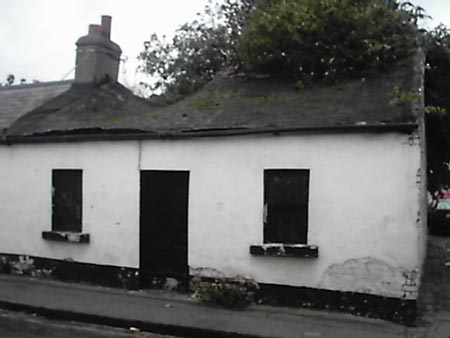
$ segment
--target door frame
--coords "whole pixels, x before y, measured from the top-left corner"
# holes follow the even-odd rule
[[[163,286],[167,278],[175,278],[179,283],[180,290],[187,287],[189,280],[188,251],[189,208],[190,174],[190,170],[180,169],[141,169],[139,173],[139,261],[139,270],[141,287],[159,287]],[[182,188],[183,198],[183,207],[185,213],[183,219],[183,224],[180,228],[183,233],[185,244],[183,259],[185,259],[185,267],[176,273],[176,275],[168,274],[167,275],[161,274],[161,271],[156,271],[153,276],[148,265],[145,266],[146,263],[144,258],[146,251],[145,246],[146,238],[151,234],[152,230],[147,228],[152,225],[146,222],[146,217],[145,212],[151,212],[151,208],[145,208],[144,203],[150,199],[145,194],[151,194],[152,190],[148,186],[152,173],[162,175],[167,174],[167,179],[170,180],[170,174],[180,174],[183,182]],[[145,180],[145,174],[149,175],[147,183]],[[149,277],[153,279],[150,282],[148,279]],[[158,187],[155,192],[158,193]],[[146,243],[151,242],[151,239]],[[147,255],[149,250],[147,248]],[[145,226],[147,229],[144,231]]]

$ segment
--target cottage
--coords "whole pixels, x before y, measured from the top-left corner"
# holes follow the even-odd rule
[[[15,92],[30,90],[27,86],[0,90],[0,121],[4,129],[0,146],[0,208],[2,227],[0,243],[3,270],[19,273],[50,274],[54,277],[130,287],[148,287],[168,277],[183,281],[193,278],[246,278],[258,283],[262,301],[342,310],[400,320],[413,320],[425,253],[426,231],[424,125],[419,117],[423,110],[423,59],[419,53],[401,61],[391,72],[379,76],[299,90],[282,79],[259,75],[223,74],[195,95],[175,104],[166,106],[137,97],[116,81],[121,49],[110,40],[110,17],[102,17],[102,25],[91,25],[88,35],[78,40],[76,76],[70,87],[28,112],[15,108],[4,113],[5,100]],[[408,100],[398,100],[398,93],[407,93]]]

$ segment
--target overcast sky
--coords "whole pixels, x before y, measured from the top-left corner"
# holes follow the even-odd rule
[[[196,13],[201,12],[208,1],[203,0],[44,0],[0,0],[0,83],[5,82],[7,74],[14,74],[17,80],[24,77],[29,83],[33,80],[50,81],[73,78],[74,74],[73,69],[75,61],[75,43],[78,38],[87,34],[88,24],[99,24],[101,15],[112,15],[112,40],[120,45],[123,51],[123,58],[127,60],[124,68],[122,63],[119,80],[128,86],[133,86],[137,80],[135,80],[136,57],[143,48],[143,42],[154,32],[171,36],[178,26],[195,18]],[[415,4],[425,8],[426,12],[433,17],[433,21],[428,23],[431,28],[441,22],[450,26],[450,0],[411,0]]]

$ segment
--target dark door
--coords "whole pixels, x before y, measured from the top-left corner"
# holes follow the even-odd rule
[[[173,277],[183,281],[188,275],[187,246],[188,196],[189,171],[141,171],[140,214],[140,273],[142,286],[151,286],[152,282],[167,277]]]

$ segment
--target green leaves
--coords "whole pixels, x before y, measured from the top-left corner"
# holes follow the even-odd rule
[[[152,90],[162,90],[170,99],[175,100],[191,93],[202,86],[207,82],[210,81],[216,72],[227,64],[228,56],[228,42],[227,33],[224,27],[220,26],[211,28],[200,22],[195,21],[190,24],[186,24],[180,27],[171,42],[165,41],[164,37],[160,38],[154,34],[150,38],[144,45],[145,49],[139,56],[141,63],[140,70],[153,76],[157,81],[151,87]]]
[[[450,43],[448,28],[440,26],[432,33],[423,33],[417,27],[417,21],[427,17],[423,9],[408,2],[395,0],[223,0],[219,3],[211,0],[203,14],[199,14],[198,19],[179,28],[170,42],[153,34],[144,45],[144,50],[139,57],[141,61],[140,70],[152,76],[156,81],[148,86],[153,90],[163,92],[172,102],[194,92],[203,86],[224,68],[231,67],[246,72],[259,72],[282,75],[291,78],[299,89],[317,81],[332,82],[356,76],[365,76],[386,70],[393,64],[410,53],[418,44],[433,40],[445,45]]]
[[[198,19],[190,23],[186,23],[179,28],[171,41],[166,41],[164,37],[159,37],[155,34],[151,35],[149,40],[144,43],[144,51],[138,56],[141,63],[139,70],[152,76],[156,82],[147,85],[152,91],[162,91],[169,101],[175,101],[198,90],[208,82],[221,70],[230,65],[240,64],[236,51],[236,42],[242,30],[242,25],[248,13],[251,9],[253,0],[247,0],[235,1],[227,0],[221,5],[211,1],[203,14],[199,14]]]
[[[251,13],[243,34],[240,38],[238,45],[239,56],[248,69],[259,72],[280,73],[300,81],[313,81],[324,80],[332,82],[341,78],[381,71],[399,59],[407,55],[416,43],[416,29],[415,25],[416,15],[412,9],[401,9],[397,1],[375,0],[285,0],[271,3],[258,2],[255,10]]]

